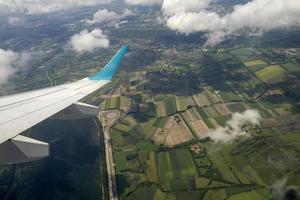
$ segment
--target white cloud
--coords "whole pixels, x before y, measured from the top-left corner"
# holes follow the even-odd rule
[[[194,12],[181,12],[183,13],[176,14],[167,19],[167,26],[172,29],[178,31],[182,33],[189,34],[194,32],[205,31],[213,31],[217,29],[219,27],[223,27],[225,22],[215,13],[202,12],[198,13]]]
[[[123,14],[119,14],[113,11],[110,11],[106,9],[99,9],[93,16],[93,20],[84,20],[88,23],[92,24],[97,23],[101,23],[105,22],[114,25],[115,27],[119,27],[120,24],[124,23],[124,21],[121,21],[122,19],[126,17],[135,15],[135,13],[128,9],[125,9],[124,13]]]
[[[196,7],[192,5],[193,0],[186,0],[179,3],[175,4],[176,0],[164,0],[163,6],[168,4],[165,2],[174,2],[167,6],[162,7],[167,25],[170,29],[175,30],[181,33],[189,34],[195,32],[209,32],[209,37],[207,43],[209,45],[214,45],[218,43],[228,36],[228,35],[240,32],[255,33],[259,32],[260,33],[278,28],[287,28],[295,26],[300,26],[300,0],[253,0],[247,4],[235,6],[233,11],[223,16],[221,16],[214,12],[209,11],[206,9],[211,1],[209,0],[203,0],[202,6]]]
[[[111,22],[115,22],[119,21],[119,20],[121,16],[120,16],[116,13],[112,11],[108,11],[107,9],[103,9],[102,11],[101,9],[97,11],[93,16],[93,20],[89,21],[89,20],[86,22],[90,23],[94,23]]]
[[[6,8],[12,11],[23,11],[31,14],[44,13],[67,9],[76,7],[87,6],[102,4],[107,4],[112,2],[112,0],[60,0],[0,0],[0,8]]]
[[[95,49],[100,48],[106,48],[110,45],[109,44],[108,36],[104,34],[102,30],[100,29],[95,29],[91,31],[90,32],[86,30],[85,30],[73,36],[72,37],[70,42],[74,50],[81,53],[86,52],[93,52]]]
[[[14,52],[11,50],[6,50],[0,49],[0,84],[5,83],[11,75],[20,70],[24,69],[24,68],[31,58],[31,55],[28,53],[18,53]]]
[[[162,0],[125,0],[127,4],[132,5],[136,5],[151,6],[157,4],[161,4],[162,2]]]
[[[250,134],[246,132],[243,130],[243,126],[247,124],[258,125],[260,124],[261,117],[258,111],[254,110],[248,110],[242,113],[234,113],[231,119],[227,122],[225,127],[220,127],[207,133],[207,136],[215,142],[221,142],[225,143],[230,142],[242,136],[245,137],[250,137]]]
[[[173,15],[185,12],[196,12],[203,9],[208,7],[212,0],[171,0],[164,0],[162,4],[162,10],[165,16],[166,15]]]

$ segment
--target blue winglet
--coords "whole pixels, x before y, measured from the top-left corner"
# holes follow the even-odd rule
[[[117,71],[124,56],[128,50],[128,45],[125,45],[121,47],[121,48],[113,57],[106,65],[103,69],[96,74],[88,78],[91,80],[98,80],[96,81],[103,80],[111,80],[114,75]]]

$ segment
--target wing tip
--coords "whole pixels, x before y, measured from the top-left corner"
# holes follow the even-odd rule
[[[119,50],[106,65],[103,69],[93,76],[89,77],[90,80],[94,80],[98,81],[103,80],[110,81],[117,71],[123,58],[127,52],[129,48],[129,45],[122,45],[120,49]]]

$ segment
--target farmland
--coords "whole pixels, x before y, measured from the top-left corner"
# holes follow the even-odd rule
[[[122,107],[122,116],[120,121],[112,127],[112,140],[116,165],[120,199],[174,199],[179,200],[188,198],[193,199],[270,199],[272,195],[269,189],[277,181],[287,178],[287,184],[299,186],[299,180],[296,179],[299,159],[296,154],[300,149],[300,144],[297,139],[300,128],[295,123],[300,118],[295,110],[295,103],[298,99],[298,93],[296,89],[290,91],[293,95],[284,93],[286,87],[282,87],[273,81],[285,81],[284,76],[297,76],[298,67],[295,61],[273,64],[270,58],[263,57],[260,49],[235,48],[223,51],[216,56],[214,52],[181,52],[176,59],[167,63],[160,62],[149,67],[149,72],[139,76],[138,73],[128,73],[124,79],[135,80],[129,86],[123,83],[120,87],[127,88],[125,93],[118,93],[121,97],[120,103],[117,97],[108,98],[102,109],[108,109]],[[226,126],[235,113],[241,113],[250,109],[258,111],[261,117],[261,125],[245,129],[251,138],[235,141],[228,144],[214,142],[208,137],[212,132]],[[124,98],[131,99],[130,103],[122,103]],[[134,87],[134,84],[144,83],[143,87]],[[136,108],[133,112],[129,112],[131,107]],[[193,71],[193,75],[189,73],[189,69]],[[210,66],[203,69],[203,65]],[[234,68],[232,63],[237,63]],[[291,171],[288,175],[284,172]],[[285,167],[280,163],[286,163]]]
[[[111,142],[112,158],[111,168],[115,168],[117,185],[118,199],[123,200],[268,200],[282,199],[274,192],[275,186],[282,185],[282,194],[287,193],[289,188],[300,189],[300,63],[299,32],[298,28],[271,31],[258,36],[254,34],[246,36],[244,31],[237,32],[215,47],[204,46],[205,33],[195,33],[187,35],[172,31],[157,21],[161,21],[160,5],[150,9],[146,6],[129,6],[127,11],[124,2],[112,1],[114,5],[109,6],[108,10],[116,12],[118,17],[109,23],[85,23],[99,8],[103,9],[107,5],[94,5],[68,12],[63,8],[63,15],[58,12],[42,15],[26,14],[11,16],[14,18],[25,17],[15,25],[8,23],[11,19],[2,18],[2,29],[10,32],[2,34],[1,49],[12,50],[20,56],[30,54],[33,61],[1,85],[0,95],[10,94],[78,80],[95,73],[104,66],[121,45],[128,44],[130,48],[123,61],[119,71],[110,83],[81,101],[100,107],[101,112],[116,110],[120,115],[109,130]],[[103,137],[101,125],[94,124],[95,120],[57,121],[51,119],[24,133],[50,143],[52,152],[49,158],[35,163],[0,167],[0,199],[108,199],[105,170]],[[76,53],[70,46],[70,37],[82,30],[92,30],[99,27],[110,42],[109,48],[96,48],[93,52]],[[231,4],[238,1],[212,1],[211,6],[220,5],[213,10],[224,18],[225,11],[234,9]],[[15,60],[12,67],[18,70],[20,62]],[[255,124],[248,122],[256,119],[261,123]],[[253,111],[246,118],[244,111]],[[112,25],[120,20],[117,26]]]
[[[272,65],[274,66],[270,66],[263,68],[263,69],[256,72],[257,77],[264,81],[268,81],[277,77],[283,74],[285,71],[281,66],[277,65]]]

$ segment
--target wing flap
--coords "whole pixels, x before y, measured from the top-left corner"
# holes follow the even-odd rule
[[[27,162],[38,160],[46,157],[49,156],[49,147],[48,143],[46,143],[23,136],[18,136],[0,145],[0,164],[13,164]]]

